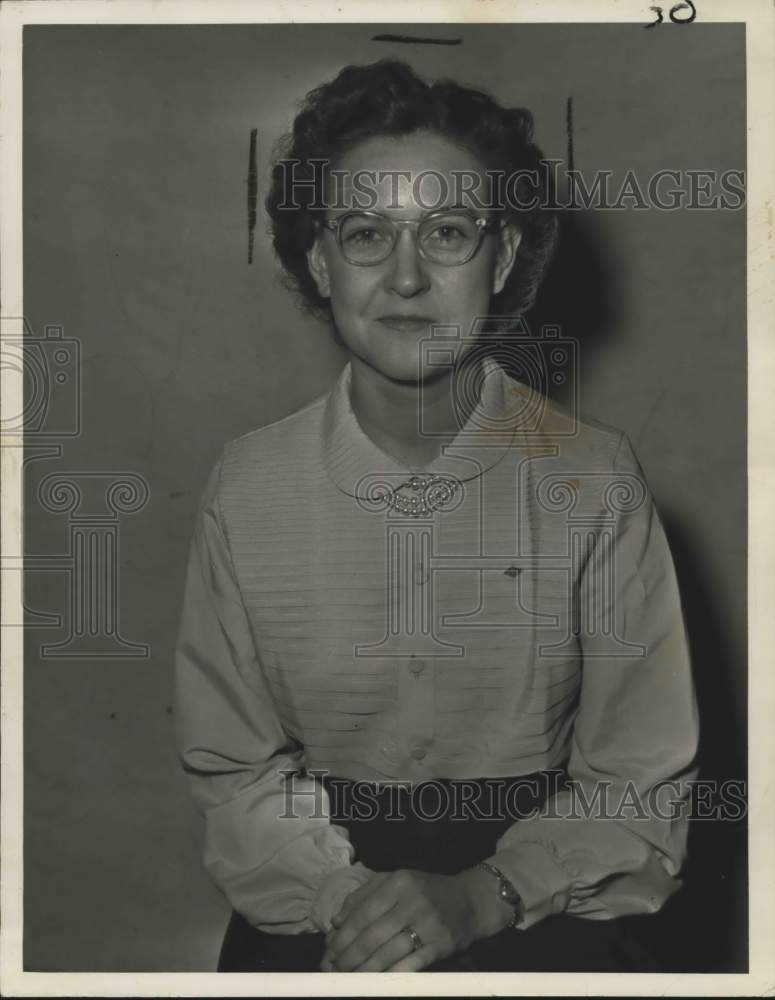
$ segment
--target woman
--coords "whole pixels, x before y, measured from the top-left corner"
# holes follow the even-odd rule
[[[696,751],[696,711],[678,590],[662,526],[626,435],[596,422],[580,423],[512,373],[541,363],[518,327],[547,266],[556,232],[529,114],[452,83],[427,84],[399,62],[347,68],[308,97],[276,164],[267,204],[277,253],[303,305],[329,317],[350,359],[332,391],[291,416],[227,444],[210,476],[196,520],[176,656],[176,711],[181,759],[206,822],[204,864],[235,909],[218,964],[221,970],[328,971],[653,968],[623,918],[656,911],[675,892],[685,851],[686,819],[681,810]],[[563,344],[547,345],[551,365],[562,365]]]

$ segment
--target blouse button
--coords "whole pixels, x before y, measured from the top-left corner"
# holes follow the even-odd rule
[[[420,760],[424,759],[427,755],[427,749],[421,746],[415,746],[411,752],[411,756],[416,760]]]
[[[418,659],[412,659],[409,665],[409,669],[413,675],[418,676],[425,670],[425,661]]]

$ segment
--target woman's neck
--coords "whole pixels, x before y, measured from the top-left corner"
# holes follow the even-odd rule
[[[442,448],[456,437],[478,401],[468,398],[468,393],[455,394],[453,380],[460,380],[461,371],[445,370],[435,377],[424,382],[399,382],[390,380],[355,356],[351,356],[351,406],[362,429],[377,447],[411,469],[425,469],[441,452]],[[478,384],[473,378],[468,384]]]

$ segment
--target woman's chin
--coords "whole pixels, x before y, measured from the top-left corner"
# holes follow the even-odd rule
[[[350,350],[351,357],[356,367],[365,367],[391,381],[417,383],[421,381],[420,366],[420,356],[421,352],[419,344],[411,345],[406,344],[397,349],[399,345],[388,345],[375,350],[373,346],[368,349],[362,350],[351,346]]]
[[[427,339],[423,337],[413,337],[411,343],[408,339],[403,344],[396,341],[388,343],[370,344],[363,348],[356,345],[350,345],[350,354],[355,362],[367,367],[393,381],[417,384],[448,375],[454,366],[437,357],[439,352],[429,351]]]

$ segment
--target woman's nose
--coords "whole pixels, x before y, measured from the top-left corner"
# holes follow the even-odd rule
[[[413,233],[405,229],[398,237],[395,247],[389,259],[390,267],[387,278],[390,289],[395,291],[403,297],[411,297],[427,289],[431,283],[424,266],[424,262],[418,251]]]

